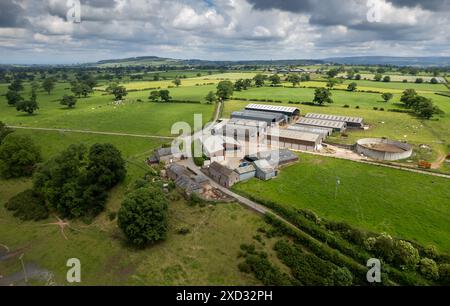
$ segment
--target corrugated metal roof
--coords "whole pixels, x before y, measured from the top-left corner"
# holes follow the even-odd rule
[[[331,134],[333,131],[333,129],[332,128],[328,128],[311,126],[296,124],[288,127],[289,130],[295,130],[299,131],[308,132],[325,135]]]
[[[333,128],[340,129],[345,128],[346,124],[345,122],[341,121],[336,121],[326,120],[307,118],[300,118],[300,119],[297,123],[301,125],[309,125],[316,126]]]
[[[267,126],[267,123],[263,121],[251,120],[247,119],[233,118],[228,121],[227,124],[234,125],[246,126],[253,127],[258,127],[263,128]]]
[[[265,111],[276,112],[289,113],[293,114],[300,111],[299,109],[295,107],[291,107],[275,105],[257,104],[250,104],[245,108],[248,110],[254,110]]]
[[[247,118],[249,117],[253,119],[261,119],[261,121],[271,120],[272,121],[280,121],[284,119],[285,118],[283,114],[281,113],[272,113],[260,111],[248,110],[244,110],[240,111],[237,111],[232,113],[231,118],[234,119],[237,117],[241,117]]]
[[[305,132],[293,130],[279,129],[277,130],[279,131],[273,130],[269,134],[273,137],[285,138],[298,140],[303,141],[316,142],[321,139],[323,137],[319,134]]]
[[[317,119],[327,120],[336,121],[341,121],[353,123],[362,123],[364,118],[358,117],[341,116],[337,115],[320,114],[316,113],[310,113],[305,116],[306,118]]]

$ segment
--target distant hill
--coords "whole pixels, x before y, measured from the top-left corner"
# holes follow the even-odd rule
[[[120,59],[114,59],[104,60],[94,63],[87,64],[87,65],[105,67],[110,66],[163,66],[161,65],[170,66],[242,66],[251,66],[255,65],[274,66],[289,66],[304,65],[323,64],[323,60],[310,60],[306,59],[292,60],[254,60],[232,61],[214,61],[195,59],[174,59],[151,56],[144,56],[140,57],[136,57]]]
[[[357,57],[339,57],[327,58],[323,60],[331,63],[341,64],[356,65],[385,65],[408,66],[450,66],[450,57],[401,57],[379,56],[361,56]]]

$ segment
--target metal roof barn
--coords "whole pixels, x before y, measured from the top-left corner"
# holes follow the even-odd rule
[[[281,113],[287,116],[298,116],[300,115],[300,111],[298,108],[294,107],[280,106],[276,105],[256,104],[251,104],[247,105],[246,110],[262,111],[266,112],[277,113]]]
[[[311,133],[319,134],[323,136],[324,138],[331,135],[333,133],[333,129],[331,128],[326,128],[311,126],[305,126],[297,124],[296,124],[288,127],[289,130],[293,130]]]
[[[357,126],[362,127],[364,119],[360,117],[341,116],[337,115],[322,114],[314,113],[309,113],[304,117],[312,119],[328,120],[333,121],[342,121],[347,123],[347,125],[352,126]]]
[[[231,118],[234,119],[244,119],[258,121],[266,122],[269,125],[271,125],[285,121],[285,116],[281,113],[274,113],[258,111],[248,110],[244,110],[240,111],[237,111],[232,113]]]
[[[313,126],[320,127],[331,128],[336,131],[344,131],[346,128],[346,123],[342,121],[321,120],[321,119],[302,118],[301,117],[297,123],[298,125],[307,126]]]

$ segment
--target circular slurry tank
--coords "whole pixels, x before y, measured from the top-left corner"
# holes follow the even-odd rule
[[[412,154],[412,146],[406,143],[386,139],[374,138],[367,138],[358,140],[356,146],[356,151],[359,153],[376,160],[394,161],[409,158]]]

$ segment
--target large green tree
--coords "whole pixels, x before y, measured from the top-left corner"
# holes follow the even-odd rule
[[[76,97],[73,95],[64,95],[60,102],[61,105],[64,105],[68,107],[68,108],[72,108],[76,105],[77,101]]]
[[[223,101],[224,100],[229,99],[233,94],[234,90],[234,86],[232,82],[230,81],[220,81],[217,87],[217,92],[216,94],[219,99]]]
[[[293,87],[294,87],[300,84],[301,80],[301,77],[297,74],[290,74],[286,79],[286,81],[292,83]]]
[[[33,100],[28,100],[26,101],[21,101],[16,104],[16,110],[19,111],[29,113],[27,114],[32,115],[35,111],[39,109],[39,107],[37,101]]]
[[[55,82],[54,78],[50,77],[49,77],[45,79],[44,80],[42,83],[42,88],[49,94],[52,92],[55,86]]]
[[[99,185],[105,189],[110,189],[125,178],[126,173],[125,162],[119,150],[111,144],[93,144],[89,151],[89,162],[87,168],[87,178],[90,185],[96,184]]]
[[[134,245],[139,247],[143,247],[150,243],[153,243],[165,239],[168,228],[168,200],[160,188],[151,186],[137,189],[129,193],[123,202],[118,214],[118,224],[129,241]]]
[[[40,148],[34,143],[30,137],[20,135],[13,133],[6,136],[1,143],[0,148],[0,174],[6,178],[12,178],[26,176],[30,176],[33,172],[37,163],[41,162],[42,160]]]
[[[9,90],[6,94],[6,97],[8,105],[13,106],[17,105],[19,102],[23,101],[23,98],[18,91]]]
[[[323,88],[317,88],[315,91],[315,95],[313,101],[315,103],[322,105],[325,103],[333,103],[333,101],[331,97],[332,96],[331,92],[327,89]]]

